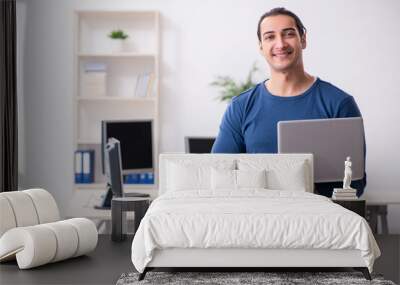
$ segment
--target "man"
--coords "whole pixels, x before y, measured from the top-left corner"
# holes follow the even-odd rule
[[[213,153],[277,153],[277,125],[278,121],[307,119],[359,117],[361,114],[353,97],[333,85],[305,72],[303,63],[302,50],[306,48],[306,30],[300,19],[293,13],[283,8],[275,8],[261,16],[258,25],[257,35],[259,42],[260,53],[264,56],[270,68],[271,74],[270,79],[260,83],[255,87],[235,97],[227,109],[222,120],[219,133],[212,150]],[[343,183],[317,183],[315,188],[318,193],[330,197],[334,187],[341,188]],[[358,197],[362,194],[366,183],[366,177],[362,180],[352,182],[352,187],[356,188]]]

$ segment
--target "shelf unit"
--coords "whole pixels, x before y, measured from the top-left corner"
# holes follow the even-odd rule
[[[75,150],[82,149],[95,149],[95,182],[88,184],[74,184],[74,190],[105,190],[106,177],[102,174],[101,159],[101,120],[139,120],[148,119],[153,121],[153,130],[154,184],[130,184],[124,185],[126,190],[141,190],[154,195],[158,182],[159,127],[159,58],[160,42],[159,15],[158,11],[106,11],[80,10],[74,12],[74,33],[75,37],[74,60],[74,133],[73,137]],[[84,94],[83,82],[82,78],[88,64],[101,64],[106,66],[106,83],[105,95]],[[154,81],[152,92],[144,97],[135,96],[136,83],[139,75],[150,72],[154,74]],[[120,50],[116,51],[114,46],[115,40],[109,39],[108,34],[115,29],[122,29],[128,36]],[[70,178],[73,179],[74,169]]]

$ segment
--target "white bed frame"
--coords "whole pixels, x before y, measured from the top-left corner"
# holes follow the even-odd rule
[[[217,249],[213,248],[207,249],[196,249],[190,248],[186,249],[180,248],[174,248],[170,249],[156,250],[152,260],[148,265],[150,267],[365,267],[365,263],[359,250],[338,250],[304,249],[240,249],[236,248],[224,249]]]
[[[369,272],[359,250],[340,250],[318,249],[250,249],[246,248],[240,249],[236,248],[218,249],[212,248],[208,249],[178,248],[172,248],[168,249],[157,249],[154,253],[152,261],[148,264],[143,273],[139,276],[139,280],[142,280],[147,272],[155,268],[190,267],[231,267],[243,271],[243,268],[300,267],[316,267],[320,268],[325,267],[352,267],[357,270],[362,271],[366,279],[371,280]],[[166,175],[166,162],[169,160],[178,160],[187,159],[191,160],[208,158],[211,156],[227,159],[231,158],[235,159],[250,155],[248,154],[160,154],[160,170],[159,193],[161,194],[165,191]],[[313,159],[312,154],[254,154],[253,157],[266,158],[269,156],[278,156],[296,159],[305,159],[309,164],[310,168],[309,181],[313,181]],[[310,183],[308,191],[313,193],[313,183]]]

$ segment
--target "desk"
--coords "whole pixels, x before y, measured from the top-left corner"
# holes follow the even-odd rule
[[[96,209],[93,207],[100,205],[102,201],[102,196],[106,193],[102,190],[88,189],[86,190],[74,191],[69,202],[64,218],[71,218],[84,217],[90,219],[95,222],[96,226],[98,230],[104,225],[110,224],[111,220],[111,209]],[[126,219],[133,220],[134,218],[134,213],[129,212]],[[106,234],[112,232],[106,230]],[[145,191],[140,192],[145,194]],[[132,193],[132,191],[127,193]]]
[[[94,207],[101,204],[102,198],[101,196],[105,193],[101,190],[83,190],[81,191],[74,191],[69,202],[66,212],[64,216],[66,219],[73,218],[84,217],[90,219],[95,223],[98,230],[104,225],[107,225],[107,221],[111,221],[111,209],[95,209]]]

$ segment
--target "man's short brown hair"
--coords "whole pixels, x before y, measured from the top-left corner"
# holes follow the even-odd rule
[[[295,22],[298,31],[301,37],[306,33],[306,29],[298,16],[292,12],[282,7],[277,7],[279,8],[274,8],[267,12],[263,14],[260,18],[258,23],[257,34],[259,40],[261,43],[261,30],[260,26],[262,21],[267,17],[281,15],[285,15],[293,18]]]

